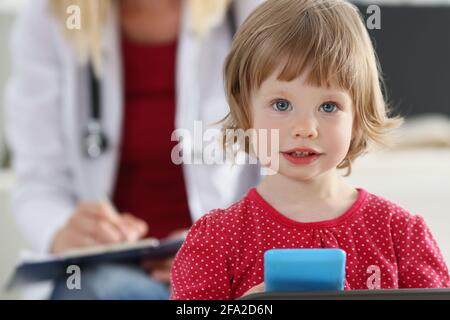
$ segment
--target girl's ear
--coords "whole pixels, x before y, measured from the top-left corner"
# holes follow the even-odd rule
[[[360,133],[358,125],[355,123],[354,123],[352,128],[351,141],[353,142],[356,138],[360,136]]]
[[[352,129],[351,140],[352,142],[355,138],[356,131],[355,129],[355,125],[353,122]]]
[[[358,130],[358,125],[357,120],[356,113],[354,113],[352,123],[352,127],[351,140],[352,142],[355,138]]]

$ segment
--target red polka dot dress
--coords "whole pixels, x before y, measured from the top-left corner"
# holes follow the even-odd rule
[[[348,210],[336,219],[317,222],[302,223],[285,217],[264,200],[254,188],[241,200],[228,208],[213,210],[197,221],[190,230],[185,242],[175,258],[172,270],[172,299],[234,299],[240,297],[248,290],[263,281],[263,255],[265,251],[275,248],[341,248],[347,253],[345,289],[408,288],[427,288],[450,287],[450,279],[448,269],[436,242],[421,216],[411,214],[399,206],[380,196],[372,194],[361,188],[357,188],[358,198]]]

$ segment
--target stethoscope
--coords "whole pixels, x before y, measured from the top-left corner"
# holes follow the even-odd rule
[[[101,122],[101,103],[100,99],[101,95],[100,88],[100,84],[96,75],[95,75],[92,63],[88,63],[89,74],[90,96],[91,96],[90,107],[90,115],[83,135],[82,148],[86,157],[90,159],[97,159],[107,150],[109,145],[107,137],[103,130]]]

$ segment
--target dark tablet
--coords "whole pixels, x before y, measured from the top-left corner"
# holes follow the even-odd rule
[[[317,292],[267,292],[248,295],[241,298],[238,300],[450,300],[450,289],[393,289],[371,290],[351,290],[339,291]]]
[[[163,258],[175,255],[184,242],[184,238],[178,239],[169,239],[160,241],[151,239],[145,239],[135,243],[110,245],[98,247],[101,249],[82,249],[75,252],[60,256],[53,256],[42,261],[27,261],[23,262],[16,267],[14,274],[7,285],[7,289],[37,282],[56,279],[67,275],[66,271],[69,265],[76,265],[82,268],[86,266],[104,263],[139,263],[140,259]]]

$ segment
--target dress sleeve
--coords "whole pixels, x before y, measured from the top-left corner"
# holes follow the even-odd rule
[[[199,219],[191,228],[184,243],[176,255],[171,272],[171,280],[172,286],[171,299],[178,300],[220,300],[231,299],[231,281],[229,264],[228,259],[230,253],[229,244],[226,238],[224,230],[220,225],[220,212],[213,211]]]
[[[441,252],[430,230],[421,216],[405,214],[394,219],[393,230],[393,238],[398,267],[399,288],[446,288],[450,287],[449,272]]]

